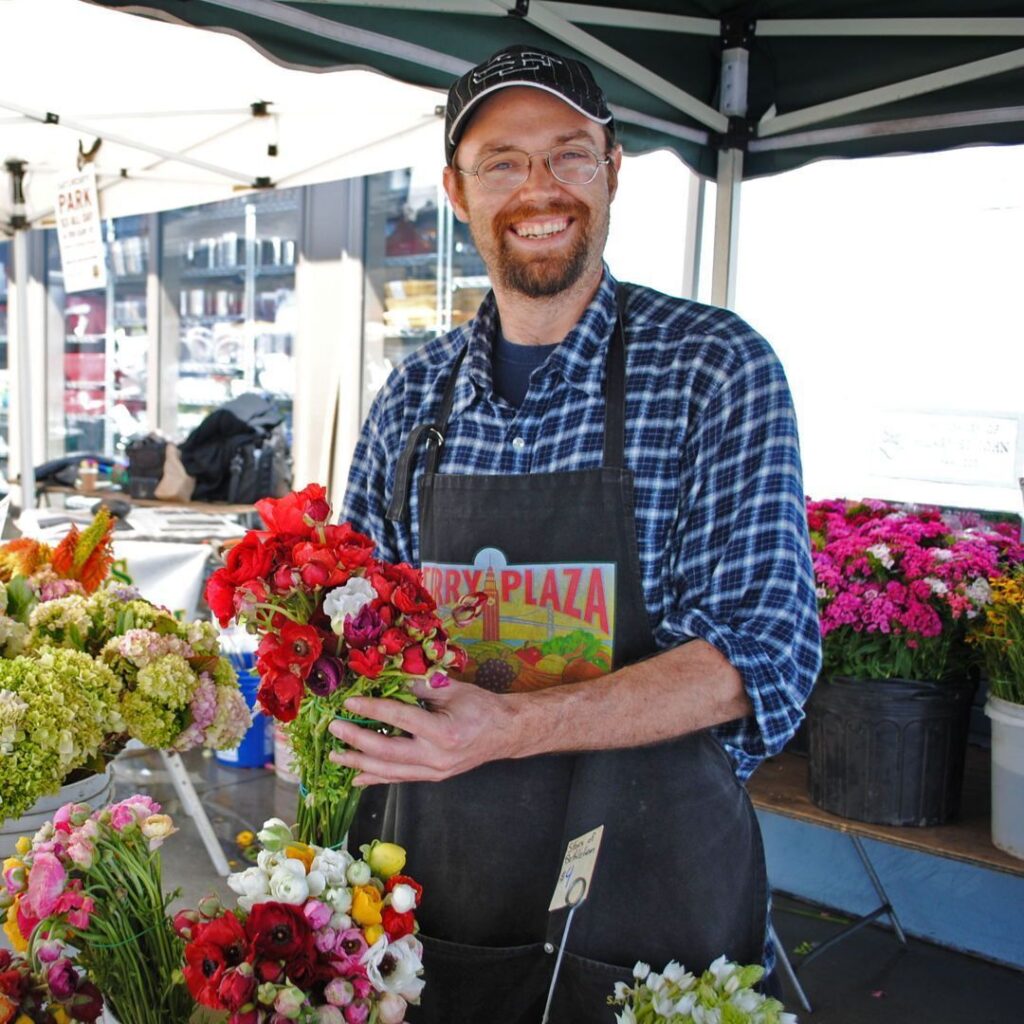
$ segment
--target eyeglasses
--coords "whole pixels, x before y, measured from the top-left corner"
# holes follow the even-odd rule
[[[563,145],[550,150],[529,153],[519,150],[508,150],[483,159],[471,170],[456,168],[462,175],[475,175],[485,188],[496,191],[511,191],[524,184],[529,179],[532,157],[543,156],[548,168],[555,179],[565,184],[580,185],[588,184],[594,180],[600,167],[610,162],[610,156],[601,157],[588,148],[577,145]]]

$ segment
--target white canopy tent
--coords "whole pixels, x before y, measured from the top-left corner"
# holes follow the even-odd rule
[[[41,455],[39,420],[33,430],[31,378],[42,367],[43,345],[28,330],[25,229],[52,226],[57,184],[89,161],[97,172],[103,218],[170,209],[223,199],[256,188],[284,188],[354,177],[425,160],[437,161],[442,151],[442,126],[436,111],[442,94],[365,70],[318,73],[289,70],[270,62],[240,39],[137,18],[70,0],[0,0],[0,37],[7,43],[0,67],[0,239],[12,235],[15,283],[11,303],[13,404],[17,409],[11,436],[12,469],[21,474],[24,494],[33,494],[32,466]]]

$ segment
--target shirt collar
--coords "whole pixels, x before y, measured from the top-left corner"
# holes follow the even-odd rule
[[[547,372],[560,373],[567,383],[594,397],[602,397],[608,344],[617,316],[616,297],[617,283],[606,266],[598,290],[577,323],[554,351],[547,365]],[[478,393],[488,394],[492,388],[491,355],[500,324],[495,298],[492,290],[487,294],[474,319],[461,329],[467,341],[467,353],[459,372],[451,415],[457,415],[470,405]]]

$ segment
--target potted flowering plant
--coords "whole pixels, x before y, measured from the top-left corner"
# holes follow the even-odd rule
[[[976,657],[966,641],[969,625],[985,612],[991,593],[989,578],[1022,556],[1011,525],[985,522],[980,516],[948,514],[933,508],[906,508],[879,501],[820,501],[807,503],[823,641],[823,671],[807,705],[811,799],[821,807],[846,817],[883,824],[938,825],[957,810]]]
[[[415,913],[424,892],[417,881],[403,872],[406,851],[395,844],[375,842],[361,848],[358,858],[345,851],[298,842],[281,819],[270,819],[258,834],[263,847],[255,866],[230,876],[227,884],[238,894],[236,910],[226,910],[213,898],[202,903],[198,911],[178,912],[174,924],[186,941],[184,977],[196,1004],[226,1014],[229,1024],[259,1024],[288,1020],[306,1024],[345,1024],[349,1022],[402,1023],[409,1004],[418,1004],[424,981]]]
[[[756,991],[755,987],[764,975],[764,968],[759,965],[740,966],[723,956],[716,959],[699,977],[675,961],[668,963],[661,972],[654,972],[648,964],[638,961],[633,970],[633,984],[617,982],[610,1005],[623,1008],[616,1015],[617,1024],[708,1024],[713,1021],[731,1024],[797,1024],[795,1015],[785,1012],[781,1003]]]
[[[336,743],[327,728],[335,717],[351,717],[343,706],[350,696],[375,696],[416,703],[409,684],[420,678],[437,688],[448,684],[447,670],[459,671],[467,662],[466,651],[451,642],[418,570],[406,564],[392,564],[373,557],[373,542],[347,524],[334,524],[323,487],[314,484],[279,499],[267,498],[255,503],[267,529],[250,531],[228,552],[225,566],[212,574],[205,591],[206,601],[223,627],[233,619],[260,637],[255,664],[261,680],[257,698],[263,710],[285,724],[301,782],[297,819],[299,840],[335,848],[343,842],[358,806],[361,790],[351,784],[356,772],[332,763],[327,755]],[[480,609],[483,595],[470,595],[452,614],[468,621]],[[362,721],[383,731],[385,725]]]
[[[236,745],[252,721],[229,660],[221,656],[217,631],[211,623],[186,623],[140,597],[135,589],[108,581],[110,521],[102,509],[91,526],[80,534],[74,528],[55,550],[27,538],[11,542],[0,551],[0,693],[0,837],[8,846],[20,834],[33,831],[68,799],[102,802],[110,787],[105,768],[131,738],[159,749],[182,751],[201,745],[221,750]],[[64,786],[63,796],[46,800]]]
[[[1021,796],[1021,778],[1024,774],[1024,565],[1014,565],[1003,574],[990,579],[991,597],[985,616],[975,623],[969,639],[981,651],[988,681],[988,696],[984,712],[991,719],[992,806],[991,830],[994,845],[1017,857],[1024,858],[1024,823],[1019,812]]]

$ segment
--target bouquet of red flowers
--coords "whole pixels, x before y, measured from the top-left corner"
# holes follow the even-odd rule
[[[206,601],[223,627],[234,619],[260,636],[256,665],[261,681],[258,698],[263,709],[286,725],[301,782],[298,818],[299,839],[332,847],[341,844],[356,811],[360,790],[350,784],[356,772],[334,764],[326,757],[335,741],[326,728],[335,717],[347,717],[343,704],[351,695],[385,697],[416,703],[408,685],[415,679],[426,679],[433,688],[448,685],[447,670],[458,671],[467,663],[466,651],[451,642],[418,570],[406,564],[393,564],[374,558],[372,541],[346,524],[335,524],[322,486],[314,484],[279,499],[263,499],[255,505],[268,529],[251,531],[227,553],[225,566],[213,573],[206,587]],[[457,623],[473,618],[486,598],[474,594],[453,611]],[[379,723],[361,723],[384,729]]]
[[[259,833],[263,847],[256,866],[230,876],[227,883],[238,895],[238,910],[225,910],[214,898],[202,903],[199,911],[184,911],[175,916],[175,926],[186,941],[184,975],[193,999],[203,1006],[229,1013],[229,1024],[261,1024],[287,1020],[307,1024],[402,1024],[408,1003],[418,1003],[423,985],[421,955],[414,912],[423,893],[420,884],[402,872],[406,851],[393,844],[376,842],[361,848],[362,858],[356,859],[344,851],[321,848],[295,841],[286,823],[271,818]]]

